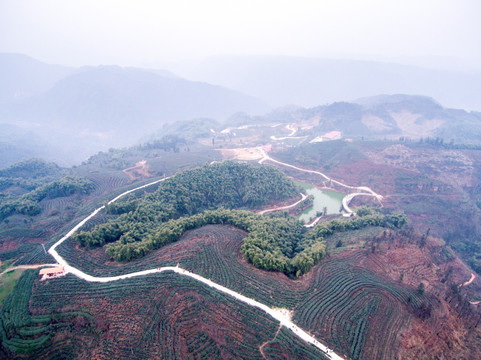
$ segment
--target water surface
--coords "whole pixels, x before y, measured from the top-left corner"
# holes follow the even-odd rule
[[[299,219],[307,223],[316,216],[317,212],[323,212],[325,207],[327,210],[327,214],[337,214],[341,212],[342,200],[345,194],[341,193],[331,190],[324,189],[320,189],[316,187],[311,184],[303,182],[295,182],[304,188],[304,192],[308,195],[314,195],[314,202],[312,207],[306,209],[299,215]]]

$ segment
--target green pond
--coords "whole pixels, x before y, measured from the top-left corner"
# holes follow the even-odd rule
[[[345,194],[330,190],[316,188],[312,184],[301,182],[296,181],[296,183],[302,187],[307,195],[314,195],[314,202],[312,207],[308,208],[302,212],[299,216],[299,220],[307,222],[316,216],[317,212],[323,212],[324,207],[328,208],[327,209],[327,214],[338,214],[340,211],[342,203],[342,200]]]

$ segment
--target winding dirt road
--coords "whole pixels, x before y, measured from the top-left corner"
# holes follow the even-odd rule
[[[266,213],[279,211],[287,209],[294,207],[306,199],[308,196],[305,194],[300,193],[302,199],[292,204],[281,207],[276,207],[268,209],[263,210],[257,213],[261,215]],[[316,225],[320,220],[323,216],[322,215],[317,217],[316,217],[311,223],[303,225],[307,228],[310,228]]]
[[[232,290],[194,273],[188,271],[179,267],[162,267],[111,277],[98,277],[90,275],[68,264],[66,260],[57,253],[56,248],[69,238],[81,227],[100,212],[106,206],[100,206],[75,226],[64,236],[53,245],[48,251],[54,258],[58,264],[45,264],[20,266],[15,268],[36,268],[46,266],[63,266],[66,273],[70,273],[88,282],[97,282],[104,283],[169,271],[174,272],[182,276],[190,277],[251,306],[259,309],[265,312],[278,321],[284,326],[290,329],[298,337],[307,343],[311,344],[324,352],[327,357],[337,360],[342,360],[343,358],[331,350],[324,344],[316,339],[292,322],[289,317],[282,310],[270,308],[266,305]],[[376,193],[367,187],[352,187],[332,179],[322,173],[317,171],[304,169],[273,159],[261,148],[259,148],[263,156],[259,163],[261,164],[265,161],[271,161],[280,165],[301,171],[316,174],[332,182],[341,186],[358,192],[347,195],[343,200],[343,206],[346,212],[352,213],[352,211],[348,206],[349,201],[356,196],[372,196],[381,201],[382,196]],[[165,178],[138,187],[124,192],[107,203],[111,204],[129,193],[154,185],[169,178]],[[301,194],[302,198],[296,203],[275,209],[270,209],[259,212],[262,214],[270,211],[287,209],[295,206],[304,200],[308,196]],[[5,272],[15,269],[11,268],[4,271]]]
[[[292,132],[288,135],[283,137],[271,136],[270,135],[270,139],[277,141],[289,139],[298,139],[307,138],[307,136],[298,136],[296,137],[294,136],[297,131],[298,130],[289,124],[284,127],[288,130]]]
[[[462,286],[466,286],[470,284],[474,281],[476,277],[474,273],[471,273],[471,276],[469,280],[462,284]]]
[[[375,198],[380,201],[383,199],[383,196],[374,192],[373,190],[368,187],[364,186],[360,186],[356,187],[347,185],[343,183],[333,179],[322,173],[318,171],[313,170],[305,169],[289,164],[279,161],[270,157],[262,147],[258,147],[259,150],[263,156],[263,158],[257,162],[261,164],[266,161],[270,161],[280,165],[304,172],[315,174],[320,176],[326,180],[330,181],[330,182],[351,190],[356,190],[357,192],[349,194],[343,198],[342,203],[344,209],[348,214],[353,214],[353,211],[348,206],[350,202],[354,197],[359,196],[370,196]]]
[[[80,222],[71,230],[51,247],[48,251],[54,258],[60,266],[64,267],[66,273],[70,273],[88,282],[97,282],[104,283],[126,279],[141,276],[170,271],[174,272],[182,276],[190,277],[251,306],[260,309],[278,321],[284,326],[291,329],[292,333],[307,343],[311,344],[324,352],[328,358],[338,360],[343,360],[343,358],[331,350],[324,344],[316,339],[292,322],[289,317],[279,310],[271,308],[266,305],[254,300],[203,277],[199,275],[188,271],[179,267],[162,267],[111,277],[98,277],[92,276],[68,264],[66,260],[57,253],[56,248],[59,246],[73,234],[82,226],[106,206],[102,206],[95,210],[88,216]],[[162,179],[127,191],[121,194],[109,202],[109,204],[132,192],[158,183],[167,179]]]
[[[307,195],[302,193],[300,193],[301,197],[302,198],[298,201],[292,204],[281,207],[272,208],[260,211],[260,212],[257,213],[261,215],[263,214],[271,212],[279,211],[295,207],[297,205],[303,201],[307,198]]]
[[[471,273],[471,276],[469,280],[465,282],[458,285],[458,288],[460,288],[464,286],[468,286],[469,285],[475,280],[476,276],[474,273]],[[468,302],[473,305],[479,305],[481,302],[481,301],[477,301],[471,300]]]

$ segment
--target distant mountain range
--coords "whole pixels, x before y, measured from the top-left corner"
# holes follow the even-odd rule
[[[309,107],[340,101],[350,101],[360,97],[372,96],[380,94],[402,94],[430,96],[448,107],[481,111],[481,74],[474,74],[443,70],[437,70],[414,66],[370,61],[322,59],[281,56],[215,56],[181,67],[171,66],[182,75],[188,78],[228,87],[259,98],[273,106],[282,106],[291,104]]]
[[[50,65],[36,60],[24,55],[0,53],[0,104],[4,104],[9,101],[22,99],[39,94],[49,89],[58,81],[73,73],[76,69],[58,65]]]
[[[318,119],[318,131],[340,130],[347,136],[403,136],[415,138],[433,136],[458,142],[481,143],[481,113],[445,108],[432,98],[433,94],[444,105],[458,104],[458,108],[481,108],[481,76],[425,69],[410,66],[345,60],[340,61],[283,57],[221,57],[209,58],[192,68],[190,74],[193,78],[218,84],[186,80],[169,71],[108,66],[74,68],[45,64],[23,55],[0,53],[0,168],[27,157],[39,157],[65,165],[77,164],[99,151],[132,145],[152,134],[161,135],[165,124],[202,118],[227,124],[270,121],[279,122],[295,122],[305,118]],[[285,106],[263,116],[272,108],[265,103],[277,105],[295,104],[303,106]],[[407,94],[420,93],[432,96],[394,95],[377,95],[403,92]]]
[[[194,141],[214,137],[220,139],[215,143],[221,146],[230,146],[236,145],[254,146],[272,143],[293,146],[297,141],[302,142],[316,141],[328,132],[340,132],[343,138],[374,140],[396,140],[400,139],[418,141],[424,140],[441,145],[476,147],[481,147],[481,112],[470,112],[463,110],[446,108],[430,97],[412,95],[396,94],[361,98],[351,102],[340,102],[308,108],[293,106],[280,107],[263,116],[251,116],[239,113],[222,124],[209,119],[197,119],[164,127],[161,132],[153,135],[152,139],[158,139],[167,134]],[[293,135],[287,135],[293,131]]]
[[[56,144],[73,157],[71,163],[79,162],[89,155],[101,150],[134,144],[139,138],[157,130],[165,123],[201,117],[210,117],[222,120],[239,111],[258,114],[268,111],[269,107],[256,98],[223,87],[182,79],[166,71],[136,69],[113,66],[85,67],[77,69],[45,64],[25,56],[12,54],[1,54],[0,59],[0,73],[7,80],[0,83],[0,122],[32,131],[47,143]]]
[[[253,113],[265,112],[269,108],[260,101],[232,90],[199,82],[194,82],[178,78],[160,76],[143,70],[104,66],[93,68],[84,68],[58,82],[51,88],[42,94],[8,104],[0,114],[0,120],[15,122],[31,122],[60,129],[68,127],[79,133],[104,134],[108,138],[110,133],[116,134],[122,142],[126,136],[137,137],[147,132],[155,130],[163,123],[190,119],[196,117],[214,117],[222,120],[238,111]]]

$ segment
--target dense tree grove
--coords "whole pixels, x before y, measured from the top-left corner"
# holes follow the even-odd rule
[[[150,142],[138,146],[137,149],[142,150],[147,150],[160,149],[168,151],[178,152],[179,145],[186,145],[187,141],[183,138],[179,136],[175,135],[167,135],[159,139],[154,140]]]
[[[141,241],[158,231],[163,222],[183,216],[190,216],[206,210],[222,207],[231,209],[236,208],[252,208],[295,197],[299,192],[295,184],[276,169],[269,167],[251,165],[228,161],[204,166],[200,168],[181,172],[161,183],[158,190],[139,199],[129,197],[106,206],[107,213],[120,215],[117,219],[97,226],[91,231],[81,233],[75,236],[81,244],[91,246],[99,246],[119,240],[125,244]]]

